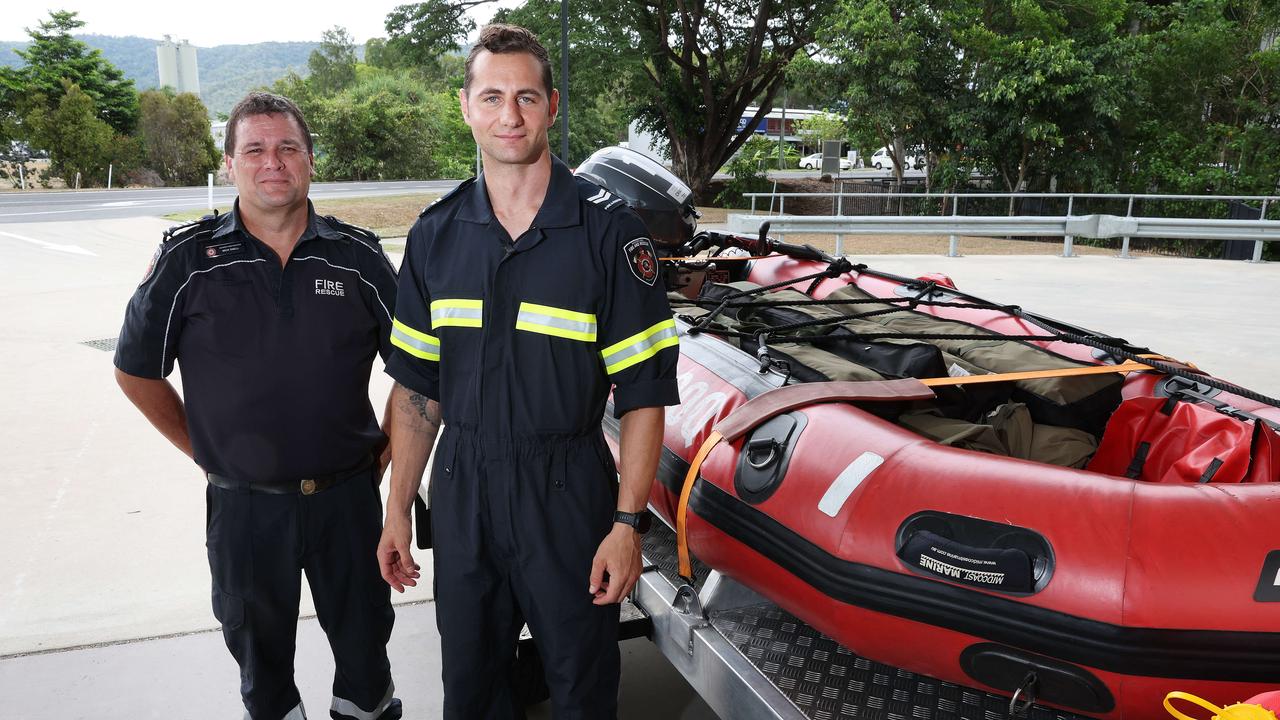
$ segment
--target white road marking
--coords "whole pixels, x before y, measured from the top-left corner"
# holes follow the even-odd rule
[[[124,201],[120,201],[101,203],[99,207],[127,207],[141,204],[145,201],[135,200],[128,200]]]
[[[96,256],[96,253],[74,245],[63,245],[40,240],[4,231],[0,231],[0,236],[7,237],[34,244],[44,249],[83,255]]]

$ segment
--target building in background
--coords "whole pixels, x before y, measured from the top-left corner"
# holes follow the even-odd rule
[[[169,87],[180,93],[200,94],[200,89],[196,48],[186,40],[175,42],[166,34],[164,41],[156,47],[159,76],[159,86]]]

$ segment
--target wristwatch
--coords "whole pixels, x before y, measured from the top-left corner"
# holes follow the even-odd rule
[[[636,513],[631,513],[620,511],[615,511],[613,519],[615,523],[621,523],[629,526],[640,534],[644,534],[650,529],[652,518],[651,514],[647,509]]]

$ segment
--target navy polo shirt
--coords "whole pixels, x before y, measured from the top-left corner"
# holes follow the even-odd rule
[[[396,294],[396,272],[372,233],[311,212],[309,224],[284,267],[273,250],[253,236],[241,224],[237,205],[231,213],[206,219],[168,234],[128,306],[115,357],[115,367],[132,376],[164,379],[178,363],[196,463],[208,472],[256,482],[285,482],[339,471],[358,465],[383,438],[368,396],[368,383],[375,354],[386,356]]]
[[[610,391],[618,417],[634,408],[677,404],[679,400],[675,374],[678,358],[678,338],[655,253],[641,219],[619,198],[571,172],[555,158],[546,195],[528,231],[511,239],[494,214],[483,177],[465,183],[422,213],[408,236],[387,372],[404,386],[440,402],[445,422],[474,426],[491,437],[597,433]]]

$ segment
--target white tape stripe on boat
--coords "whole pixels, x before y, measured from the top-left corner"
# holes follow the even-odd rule
[[[819,502],[818,509],[825,514],[833,518],[837,516],[852,493],[866,478],[884,462],[884,458],[872,452],[864,452],[852,462],[837,476]]]

